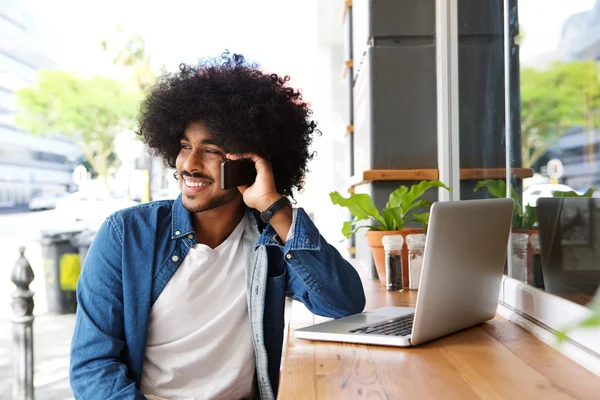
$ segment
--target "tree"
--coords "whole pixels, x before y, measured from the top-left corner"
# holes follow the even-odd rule
[[[48,70],[43,70],[38,73],[36,81],[33,86],[17,90],[17,112],[15,120],[18,127],[36,134],[62,133],[74,141],[107,187],[110,164],[114,150],[114,140],[117,133],[134,128],[139,100],[138,90],[120,81],[99,76],[83,78],[69,72]]]
[[[125,32],[118,24],[113,31],[104,39],[101,42],[101,47],[111,58],[114,65],[122,69],[126,74],[143,93],[156,81],[159,72],[164,72],[165,68],[164,65],[157,69],[152,66],[151,59],[146,49],[146,44],[144,39],[138,35]]]
[[[600,121],[599,109],[600,105],[600,83],[597,64],[593,61],[577,61],[565,63],[554,63],[549,69],[541,71],[530,68],[521,69],[521,126],[523,153],[523,167],[531,167],[568,128],[575,126],[584,126],[588,135],[588,143],[592,142],[589,138],[594,128],[598,126]]]
[[[102,49],[111,57],[113,64],[122,71],[129,81],[138,88],[141,93],[146,93],[149,88],[155,83],[159,73],[163,73],[167,70],[164,65],[156,68],[152,65],[150,56],[146,49],[146,44],[144,39],[138,35],[125,32],[118,24],[101,42]],[[149,201],[152,197],[151,190],[152,186],[153,166],[151,158],[149,164],[144,166],[148,174],[149,179],[145,189],[144,200]]]

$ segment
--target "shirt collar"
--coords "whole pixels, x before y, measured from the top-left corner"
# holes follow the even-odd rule
[[[192,214],[183,206],[182,201],[182,194],[180,194],[174,202],[173,206],[172,219],[172,230],[171,239],[176,239],[184,236],[190,234],[195,234],[195,231],[193,227]]]
[[[172,228],[171,239],[176,239],[191,234],[196,234],[193,226],[192,215],[183,205],[182,200],[182,195],[181,193],[173,203],[172,222]],[[259,223],[259,219],[256,211],[247,207],[246,213],[248,214],[253,225],[259,229],[259,233],[265,228]]]

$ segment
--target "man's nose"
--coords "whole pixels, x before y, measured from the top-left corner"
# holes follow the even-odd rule
[[[196,151],[192,151],[188,156],[183,164],[184,170],[191,173],[201,171],[203,171],[205,167],[202,158],[202,154]]]

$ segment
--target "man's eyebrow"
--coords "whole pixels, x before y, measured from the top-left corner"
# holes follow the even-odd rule
[[[208,145],[217,145],[216,141],[215,141],[212,139],[202,139],[201,142],[201,144]],[[180,140],[190,142],[189,138],[184,134],[183,134],[180,139]]]
[[[216,145],[218,144],[212,139],[202,139],[201,142],[201,144]]]

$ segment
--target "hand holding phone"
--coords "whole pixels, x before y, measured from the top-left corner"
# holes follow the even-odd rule
[[[255,163],[249,159],[241,159],[237,160],[226,160],[221,163],[221,187],[224,191],[244,185],[252,185],[256,179],[257,173]]]

